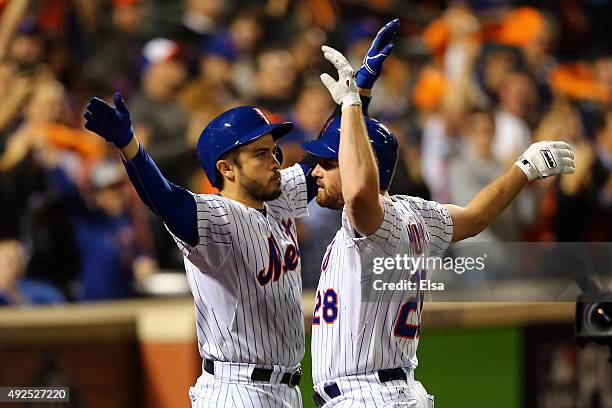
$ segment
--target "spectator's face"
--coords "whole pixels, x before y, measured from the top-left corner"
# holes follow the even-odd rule
[[[217,85],[224,85],[229,83],[232,77],[234,66],[234,64],[221,57],[214,55],[207,55],[202,58],[200,63],[201,75],[209,83]]]
[[[522,118],[526,117],[530,109],[537,104],[537,94],[531,79],[524,75],[518,74],[512,74],[506,78],[500,97],[501,103],[505,109],[517,116]]]
[[[291,52],[298,70],[302,72],[310,66],[320,61],[321,47],[325,42],[326,35],[324,31],[319,28],[311,28],[307,30],[294,41],[291,47]]]
[[[332,100],[325,88],[319,86],[317,87],[310,87],[303,90],[297,102],[295,109],[295,116],[296,116],[300,126],[306,130],[315,132],[320,129],[321,123],[324,123],[326,119],[332,111]]]
[[[445,17],[445,21],[449,28],[450,34],[453,40],[462,40],[471,36],[479,30],[480,26],[478,19],[466,8],[457,6],[458,7],[450,7],[446,12],[444,16]]]
[[[113,24],[118,31],[129,34],[134,34],[139,32],[141,26],[142,12],[142,6],[139,4],[131,4],[129,5],[124,5],[114,8],[113,13]]]
[[[514,57],[509,52],[495,52],[485,58],[484,63],[484,79],[486,88],[495,94],[498,94],[503,84],[504,80],[513,69],[515,65]]]
[[[261,35],[262,30],[260,25],[254,18],[248,17],[238,17],[231,25],[229,29],[231,37],[238,50],[245,51],[249,51],[253,49],[257,43]]]
[[[478,153],[484,156],[490,156],[492,143],[495,132],[495,123],[492,115],[484,113],[476,113],[469,116],[467,125],[466,134],[470,143]]]
[[[12,41],[10,50],[11,59],[17,63],[21,70],[28,70],[33,68],[42,61],[43,55],[43,46],[42,41],[39,36],[31,35],[19,35]]]
[[[581,130],[579,118],[575,111],[569,106],[564,104],[553,107],[540,121],[534,139],[535,141],[552,140],[561,140],[571,144],[578,143],[581,136]]]
[[[105,213],[112,216],[119,215],[125,210],[126,202],[124,196],[124,183],[122,182],[94,191],[93,196],[96,206]]]
[[[63,109],[65,105],[65,92],[60,83],[53,82],[39,84],[35,90],[29,103],[26,108],[26,116],[29,122],[42,123],[52,123],[61,121],[62,117]]]
[[[24,266],[24,258],[23,249],[20,243],[16,241],[2,241],[0,244],[0,288],[12,288],[23,274]]]
[[[342,194],[342,187],[339,168],[337,160],[320,159],[318,163],[312,172],[313,177],[315,177],[318,188],[316,199],[318,205],[327,208],[341,210],[344,205],[344,200]]]
[[[246,193],[247,196],[258,201],[270,201],[279,197],[281,193],[280,187],[281,185],[280,165],[273,153],[275,147],[275,143],[272,136],[269,134],[251,143],[240,147],[236,159],[224,160],[217,163],[217,168],[221,171],[223,176],[236,183],[242,192]],[[220,170],[229,169],[228,173]]]
[[[292,92],[296,76],[292,56],[286,51],[282,50],[266,51],[259,55],[259,61],[257,75],[257,85],[260,96],[284,99],[288,97]]]
[[[186,7],[187,11],[199,14],[215,20],[220,16],[223,10],[222,0],[186,0]]]
[[[148,67],[144,77],[144,88],[146,93],[155,99],[164,100],[174,99],[175,94],[183,83],[186,77],[186,71],[184,66],[181,62],[174,60],[155,63]]]

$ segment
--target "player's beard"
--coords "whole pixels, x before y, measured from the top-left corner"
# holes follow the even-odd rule
[[[240,181],[241,188],[252,198],[261,201],[271,201],[277,199],[281,194],[280,184],[273,180],[269,179],[265,182],[243,175]]]
[[[344,206],[344,201],[342,195],[341,188],[334,186],[329,186],[322,189],[319,189],[317,193],[316,200],[317,204],[322,207],[338,210],[342,210]]]

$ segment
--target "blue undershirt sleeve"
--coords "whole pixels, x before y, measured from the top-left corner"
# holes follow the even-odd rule
[[[195,200],[192,194],[184,188],[174,185],[163,176],[149,154],[140,146],[137,154],[132,160],[123,162],[131,182],[141,199],[166,225],[173,234],[190,245],[195,247],[199,242],[197,223],[197,209]]]

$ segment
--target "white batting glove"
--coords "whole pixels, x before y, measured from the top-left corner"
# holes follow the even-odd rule
[[[564,142],[556,141],[543,141],[532,144],[519,158],[515,164],[524,172],[530,181],[537,179],[542,179],[551,175],[564,174],[571,174],[575,172],[574,153],[570,145]]]
[[[361,100],[358,93],[354,77],[354,71],[345,57],[339,51],[327,46],[323,46],[322,49],[325,58],[334,65],[338,72],[339,79],[336,81],[329,75],[325,73],[320,76],[321,80],[328,89],[332,97],[337,104],[341,105],[342,109],[348,106],[355,105],[361,105]]]

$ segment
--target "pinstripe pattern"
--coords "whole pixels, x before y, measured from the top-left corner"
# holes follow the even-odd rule
[[[412,370],[419,364],[416,355],[418,335],[413,338],[404,338],[393,334],[402,305],[413,299],[417,305],[422,301],[422,291],[371,291],[367,302],[362,299],[362,287],[372,287],[372,280],[381,278],[372,274],[374,257],[393,257],[397,254],[416,256],[420,253],[432,256],[441,255],[447,249],[452,237],[452,221],[449,213],[441,204],[407,196],[380,197],[384,208],[384,219],[377,232],[368,237],[356,237],[347,215],[343,212],[343,226],[337,233],[325,256],[317,291],[322,294],[332,288],[338,295],[338,316],[332,324],[321,318],[319,324],[313,324],[312,348],[313,380],[315,384],[323,384],[348,376],[354,376],[355,380],[346,384],[348,393],[355,392],[354,402],[372,406],[372,396],[366,396],[364,389],[370,386],[367,381],[359,383],[364,376],[382,369],[402,367]],[[408,278],[405,270],[385,271],[385,281],[395,281]],[[416,311],[408,314],[408,324],[419,325],[421,310],[418,306]],[[418,234],[409,234],[409,228],[416,230]],[[381,404],[387,400],[382,397],[376,400]],[[416,273],[410,279],[419,279],[420,274]],[[323,313],[323,304],[315,316]]]
[[[281,171],[281,195],[278,199],[265,203],[266,211],[262,212],[218,195],[194,195],[197,205],[199,243],[194,248],[174,236],[176,242],[183,255],[188,281],[194,300],[198,346],[201,358],[217,361],[253,364],[262,367],[275,367],[281,370],[294,370],[299,364],[304,354],[304,333],[301,294],[302,287],[299,252],[294,219],[307,215],[306,181],[301,167],[297,165]],[[284,385],[241,382],[232,383],[239,371],[230,367],[222,384],[205,372],[190,393],[194,406],[206,407],[213,403],[216,407],[235,406],[262,407],[299,406],[299,391]],[[277,245],[282,265],[279,276],[264,285],[257,278],[259,272],[268,270],[270,255],[270,239]],[[295,248],[295,268],[287,268],[284,255],[291,245]]]
[[[408,207],[422,219],[423,223],[427,225],[428,241],[430,245],[429,252],[430,256],[441,256],[447,249],[452,237],[452,220],[449,212],[444,206],[436,202],[425,200],[421,198],[398,195],[391,197],[395,203],[401,203],[401,209],[404,214],[408,213]]]

